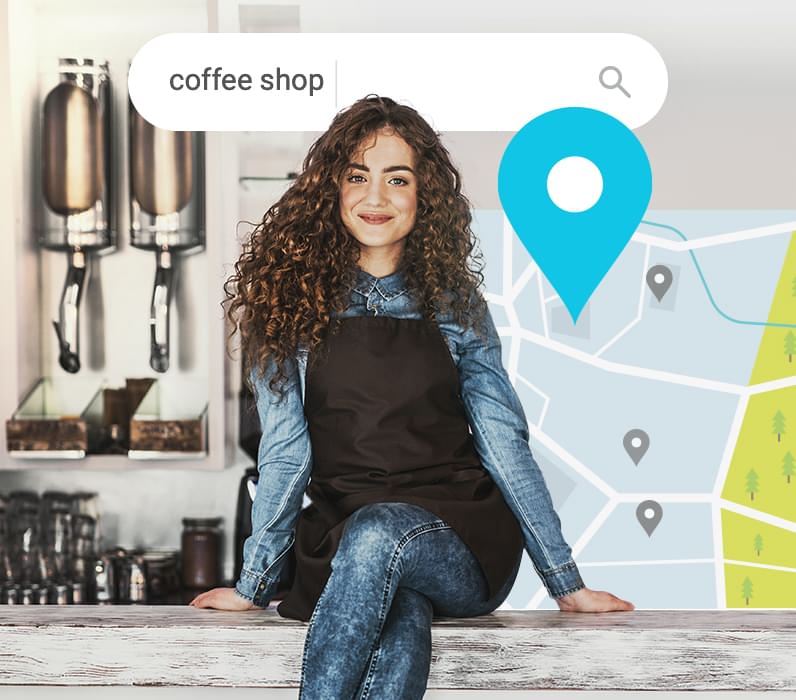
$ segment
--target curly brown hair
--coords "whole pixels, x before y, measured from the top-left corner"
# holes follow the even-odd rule
[[[244,377],[248,386],[253,389],[250,374],[256,368],[261,379],[271,364],[270,390],[282,396],[288,376],[287,363],[293,359],[300,347],[311,351],[321,348],[328,333],[336,332],[339,322],[334,316],[346,310],[356,281],[360,246],[344,226],[339,211],[339,188],[353,157],[378,130],[389,127],[413,149],[417,166],[417,210],[414,227],[407,236],[399,265],[408,291],[417,300],[424,319],[436,320],[439,314],[450,314],[456,323],[482,334],[486,304],[478,288],[483,282],[483,263],[471,226],[470,204],[461,191],[461,179],[437,133],[415,110],[385,97],[369,95],[337,114],[326,132],[311,145],[297,179],[276,203],[269,208],[244,245],[234,273],[224,283],[226,314],[231,327],[228,340],[240,329]]]

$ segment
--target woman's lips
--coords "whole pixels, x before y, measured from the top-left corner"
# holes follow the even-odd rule
[[[362,214],[358,216],[366,223],[374,225],[377,225],[385,223],[391,219],[391,216],[384,215]]]

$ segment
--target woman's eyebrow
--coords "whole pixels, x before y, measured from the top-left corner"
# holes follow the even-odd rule
[[[406,171],[410,172],[414,174],[414,170],[410,167],[406,165],[393,165],[385,168],[383,172],[387,173],[391,172],[400,171]],[[371,172],[369,168],[363,164],[355,163],[351,163],[349,167],[367,172]]]

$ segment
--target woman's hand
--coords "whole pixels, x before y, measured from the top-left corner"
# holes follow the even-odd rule
[[[200,594],[193,599],[189,605],[201,608],[212,608],[220,610],[235,611],[241,611],[253,609],[261,609],[250,601],[237,594],[235,588],[222,587],[215,588]]]
[[[628,601],[623,600],[606,591],[594,591],[587,588],[583,588],[568,595],[555,599],[561,611],[570,612],[598,612],[627,611],[634,610],[635,606]]]

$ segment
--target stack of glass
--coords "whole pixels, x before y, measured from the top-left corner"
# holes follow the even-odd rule
[[[58,491],[45,491],[41,496],[33,491],[15,491],[5,496],[0,495],[0,604],[71,604],[90,602],[92,593],[90,576],[97,547],[97,494],[83,492],[70,494]]]

